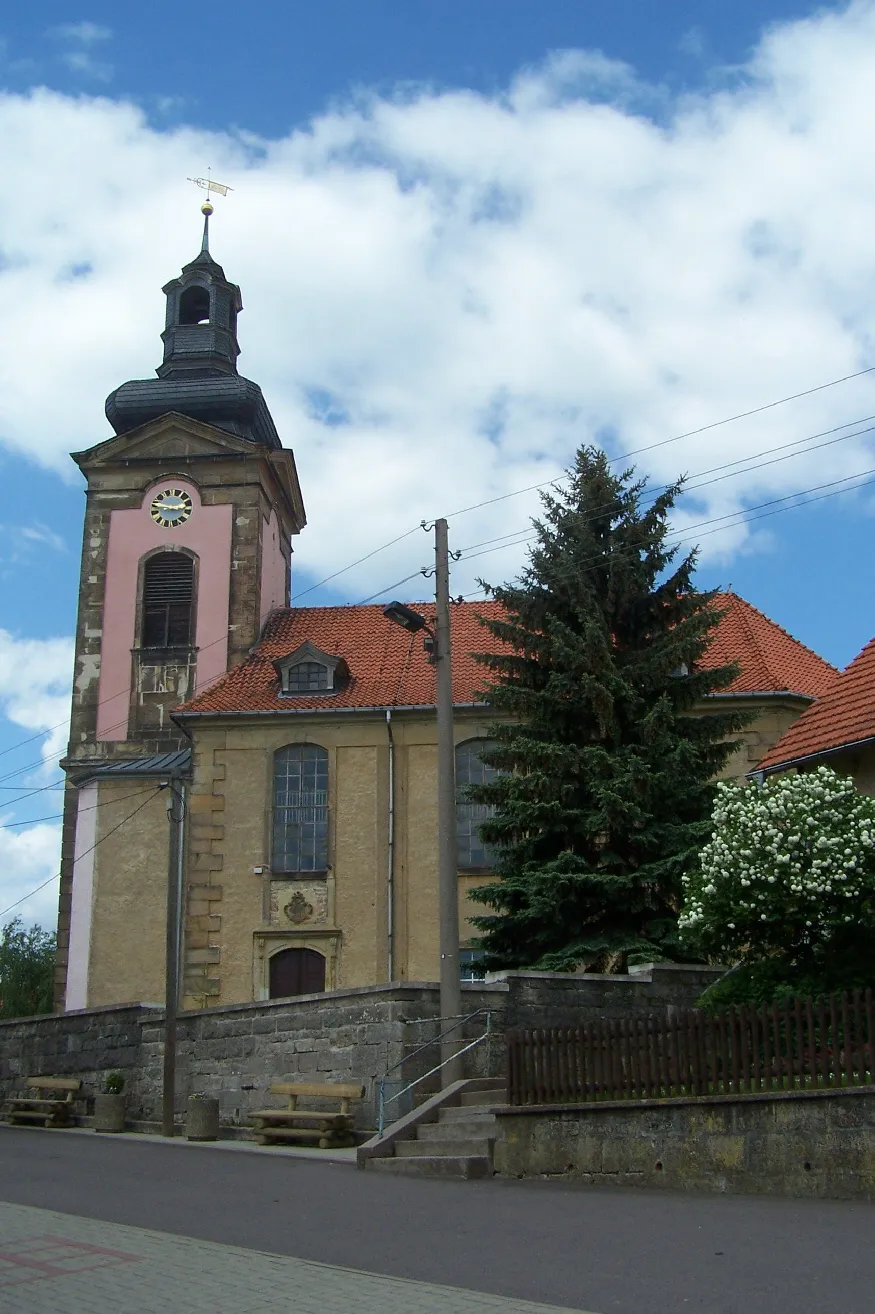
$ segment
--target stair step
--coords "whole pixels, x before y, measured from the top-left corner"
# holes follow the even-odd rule
[[[491,1161],[487,1155],[445,1156],[371,1158],[367,1162],[367,1171],[387,1172],[410,1176],[458,1178],[468,1180],[492,1175]]]
[[[491,1115],[487,1117],[471,1117],[440,1121],[436,1123],[420,1124],[417,1129],[417,1135],[420,1141],[441,1141],[447,1139],[461,1139],[482,1138],[495,1135],[496,1119]]]
[[[438,1112],[439,1122],[474,1121],[480,1121],[487,1124],[494,1120],[494,1114],[489,1106],[442,1106]]]
[[[506,1103],[507,1095],[506,1089],[499,1089],[463,1092],[461,1096],[461,1104],[466,1107],[477,1106],[485,1106],[490,1107]]]

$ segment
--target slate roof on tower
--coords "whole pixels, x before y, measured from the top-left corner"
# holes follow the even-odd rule
[[[271,713],[320,710],[331,711],[434,706],[434,672],[423,651],[421,634],[408,635],[383,615],[383,604],[371,605],[278,609],[267,618],[260,641],[247,660],[179,709],[180,715]],[[838,675],[837,670],[737,595],[723,593],[716,601],[724,613],[703,663],[708,669],[736,661],[740,673],[726,692],[744,694],[784,692],[813,699],[825,692]],[[471,656],[495,643],[476,618],[501,615],[499,603],[483,601],[458,604],[452,607],[453,687],[455,705],[479,703],[487,672]],[[351,676],[343,688],[327,695],[281,695],[275,663],[308,641],[323,653],[343,656]],[[433,603],[412,604],[429,619],[433,619]]]
[[[842,748],[875,739],[875,638],[873,638],[816,702],[810,706],[765,755],[757,770],[771,770]]]
[[[209,210],[205,209],[204,235],[201,251],[162,289],[167,299],[163,363],[156,369],[157,378],[126,381],[106,398],[105,413],[117,436],[128,433],[151,420],[173,412],[207,423],[248,441],[275,449],[282,448],[276,427],[259,386],[238,373],[237,317],[243,306],[239,287],[229,281],[209,250]]]

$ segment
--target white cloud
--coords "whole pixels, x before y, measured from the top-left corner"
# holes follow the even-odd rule
[[[73,652],[73,641],[68,638],[53,638],[44,640],[20,639],[0,628],[0,710],[12,724],[29,732],[51,731],[43,741],[35,742],[31,756],[36,760],[42,755],[47,764],[57,760],[66,745]]]
[[[37,522],[32,525],[19,527],[15,532],[22,538],[28,542],[49,547],[55,551],[65,553],[67,549],[64,539],[49,527]]]
[[[57,922],[58,876],[60,857],[60,825],[38,824],[19,830],[9,830],[0,825],[0,925],[4,925],[18,915],[27,927],[36,922],[53,931]]]
[[[57,25],[49,30],[50,35],[63,40],[71,41],[84,46],[90,46],[109,39],[113,36],[111,28],[88,21],[81,22]]]
[[[19,639],[0,628],[0,711],[17,729],[31,734],[46,730],[51,733],[26,745],[13,757],[7,758],[7,771],[13,771],[19,762],[43,762],[44,771],[19,775],[0,796],[0,925],[19,914],[27,925],[35,921],[53,929],[57,914],[57,874],[60,862],[60,824],[42,823],[23,825],[19,810],[7,807],[20,790],[22,794],[57,776],[56,763],[66,744],[73,648],[72,639],[62,638],[43,640]],[[61,811],[62,794],[50,789],[26,802],[36,816],[52,816]],[[18,905],[18,900],[47,883],[44,887]],[[10,904],[17,904],[4,917],[2,913]],[[16,732],[16,741],[25,737]]]
[[[701,28],[697,26],[693,26],[682,34],[678,46],[679,51],[694,59],[701,59],[705,56],[708,44],[706,36]]]
[[[93,56],[92,49],[100,43],[109,40],[113,34],[111,28],[88,21],[59,25],[49,29],[49,35],[71,46],[60,56],[61,60],[72,72],[91,80],[107,82],[112,79],[114,71],[112,65]]]
[[[0,99],[0,154],[7,194],[0,220],[0,357],[4,368],[0,439],[46,464],[68,471],[67,453],[108,436],[100,411],[105,394],[125,378],[147,376],[160,359],[161,286],[198,247],[196,197],[184,180],[210,164],[216,177],[236,188],[213,220],[213,250],[244,291],[241,368],[261,382],[286,443],[295,449],[310,521],[297,546],[296,563],[321,577],[419,520],[559,474],[581,440],[602,440],[612,453],[639,448],[870,364],[875,336],[875,174],[860,164],[870,156],[875,49],[875,3],[859,0],[844,11],[772,28],[728,87],[675,101],[596,52],[561,52],[496,95],[409,89],[394,99],[361,92],[281,141],[186,128],[160,132],[131,104],[37,92]],[[873,376],[648,453],[640,463],[658,482],[739,459],[875,411]],[[870,434],[702,489],[677,522],[687,525],[875,465]],[[420,535],[339,580],[353,601],[429,561],[428,541]],[[500,503],[451,523],[453,546],[472,544],[522,526],[537,503],[533,495]],[[516,547],[456,568],[453,590],[468,590],[476,573],[501,579],[523,556]],[[734,529],[702,540],[709,555],[751,548],[750,530]]]

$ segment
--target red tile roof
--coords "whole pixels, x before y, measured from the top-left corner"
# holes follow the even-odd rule
[[[725,593],[717,596],[717,604],[724,613],[708,648],[703,665],[710,667],[736,662],[741,671],[727,691],[737,693],[790,692],[816,698],[824,694],[838,676],[837,669],[799,641],[744,599],[733,593]]]
[[[875,638],[873,638],[818,701],[811,705],[766,754],[757,769],[767,769],[875,737]]]
[[[312,709],[429,706],[434,704],[434,672],[424,655],[421,635],[409,635],[383,616],[383,605],[278,609],[267,620],[261,640],[248,659],[182,706],[181,713],[278,712]],[[702,664],[712,668],[736,660],[741,672],[728,691],[738,693],[788,691],[812,698],[822,694],[837,675],[836,670],[735,594],[724,594],[719,601],[725,612]],[[487,675],[470,653],[487,649],[490,638],[476,618],[500,615],[499,603],[483,601],[454,605],[452,612],[454,702],[460,704],[476,702]],[[343,655],[352,676],[346,687],[334,695],[280,697],[274,661],[290,654],[307,640],[325,653]],[[433,604],[415,603],[427,618],[433,618]]]

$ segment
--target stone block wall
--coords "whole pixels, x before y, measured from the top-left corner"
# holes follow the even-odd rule
[[[263,1107],[271,1081],[360,1082],[366,1090],[357,1118],[362,1129],[376,1125],[376,1092],[379,1079],[392,1069],[389,1094],[428,1072],[439,1061],[435,1046],[416,1052],[440,1032],[439,988],[434,983],[394,983],[281,1000],[257,1002],[184,1012],[179,1015],[177,1061],[177,1111],[181,1114],[191,1093],[218,1095],[224,1123],[240,1123],[253,1108]],[[506,973],[481,984],[463,985],[463,1011],[472,1015],[459,1030],[460,1045],[483,1035],[490,1014],[489,1037],[463,1056],[467,1076],[501,1076],[505,1070],[505,1033],[508,1027],[566,1025],[596,1017],[668,1010],[692,1005],[714,973],[712,969],[653,967],[622,978],[542,973]],[[163,1009],[157,1005],[133,1004],[0,1022],[0,1097],[21,1090],[28,1075],[69,1075],[82,1077],[88,1094],[96,1093],[109,1070],[124,1072],[130,1119],[160,1120],[163,1053]],[[422,1083],[422,1095],[440,1087],[437,1075]],[[409,1099],[391,1106],[392,1118],[409,1108]]]
[[[683,1190],[875,1200],[875,1086],[852,1089],[766,1093],[749,1095],[524,1107],[499,1111],[495,1158],[496,1171],[507,1177],[559,1177],[590,1183]]]
[[[142,1031],[145,1018],[163,1019],[163,1009],[156,1005],[133,1004],[0,1022],[0,1098],[23,1092],[27,1077],[37,1075],[78,1077],[83,1081],[87,1098],[97,1092],[109,1071],[123,1072],[134,1116],[139,1116],[142,1108]]]

